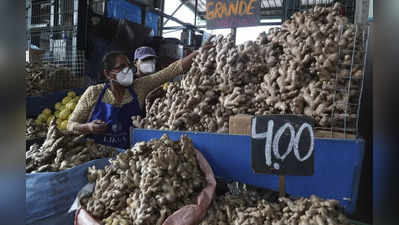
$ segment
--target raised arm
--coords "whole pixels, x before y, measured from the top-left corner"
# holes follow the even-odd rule
[[[166,68],[158,72],[151,75],[140,78],[135,81],[136,82],[135,89],[141,89],[145,93],[147,93],[158,87],[164,83],[171,80],[180,75],[188,71],[191,66],[194,57],[200,52],[196,51],[188,55],[182,59],[175,62],[170,65]],[[209,49],[212,45],[211,39],[214,37],[212,35],[207,41],[201,48]]]
[[[182,74],[190,68],[193,58],[198,54],[197,50],[184,58],[173,63],[167,67],[151,75],[140,78],[135,81],[135,90],[140,89],[145,93],[147,93],[158,87],[164,83],[169,81]]]

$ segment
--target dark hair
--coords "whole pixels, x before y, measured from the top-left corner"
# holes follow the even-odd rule
[[[119,51],[112,51],[104,55],[102,62],[100,74],[101,74],[100,80],[102,81],[106,81],[106,78],[104,74],[104,70],[112,70],[114,67],[116,63],[116,59],[121,56],[123,56],[127,57],[123,52]]]

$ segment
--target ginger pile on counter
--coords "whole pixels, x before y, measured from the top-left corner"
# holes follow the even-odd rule
[[[292,200],[284,197],[279,199],[278,202],[272,203],[266,201],[260,198],[256,193],[249,192],[245,192],[238,195],[233,195],[229,193],[218,197],[214,200],[207,214],[199,225],[350,225],[349,221],[340,210],[338,204],[338,200],[324,200],[313,195],[309,198],[301,198],[296,200]]]
[[[118,154],[117,150],[111,147],[96,144],[93,140],[86,139],[84,135],[77,136],[66,134],[57,129],[55,119],[50,124],[45,141],[40,147],[38,144],[33,144],[26,153],[26,173],[49,172],[55,172],[65,170],[95,159],[114,157]]]
[[[349,23],[347,18],[340,15],[341,4],[337,2],[334,6],[328,7],[317,6],[311,9],[295,13],[292,18],[284,22],[281,29],[271,29],[269,33],[261,33],[255,41],[248,41],[243,44],[236,46],[230,36],[218,36],[213,46],[208,50],[201,48],[190,69],[185,75],[181,82],[169,84],[165,97],[159,98],[146,108],[146,119],[139,116],[133,116],[133,125],[139,128],[171,130],[201,131],[227,133],[229,117],[238,114],[263,115],[274,114],[291,114],[306,115],[314,118],[318,127],[329,127],[335,120],[336,126],[342,125],[345,120],[349,123],[354,123],[356,118],[356,106],[347,103],[356,103],[359,97],[361,82],[363,77],[362,54],[363,45],[361,28]],[[351,92],[347,93],[350,84]],[[349,85],[349,76],[352,80]]]

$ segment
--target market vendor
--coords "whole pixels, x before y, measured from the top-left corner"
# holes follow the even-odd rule
[[[151,47],[143,46],[144,47],[137,48],[134,54],[134,64],[137,69],[136,78],[140,78],[147,75],[155,73],[156,69],[156,62],[157,56],[155,52]]]
[[[67,129],[72,132],[89,134],[97,143],[120,148],[128,148],[130,143],[129,138],[129,129],[132,125],[131,117],[137,115],[143,115],[145,98],[148,92],[188,70],[191,65],[193,58],[199,53],[196,51],[182,59],[175,62],[164,69],[151,75],[145,76],[137,79],[133,79],[133,72],[127,56],[120,52],[111,52],[104,56],[103,61],[103,73],[108,82],[105,84],[100,84],[88,87],[81,97],[69,119]],[[211,46],[210,37],[203,47],[208,48]]]

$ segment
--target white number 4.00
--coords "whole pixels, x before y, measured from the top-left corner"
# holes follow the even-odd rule
[[[296,135],[294,127],[290,123],[286,123],[278,129],[273,139],[273,133],[274,121],[269,119],[267,126],[267,131],[262,133],[256,133],[256,125],[257,119],[256,117],[252,119],[252,128],[251,137],[254,139],[266,139],[265,144],[265,162],[268,167],[272,166],[272,149],[273,151],[274,157],[282,161],[293,151],[295,156],[298,161],[302,162],[310,158],[313,152],[314,148],[314,134],[311,125],[307,123],[303,123]],[[299,151],[299,144],[302,133],[305,128],[307,128],[310,134],[310,145],[307,154],[301,157]],[[290,140],[287,149],[285,153],[281,155],[279,151],[279,142],[281,137],[286,130],[287,128],[290,133]],[[278,163],[273,164],[274,169],[278,170],[280,167]]]

